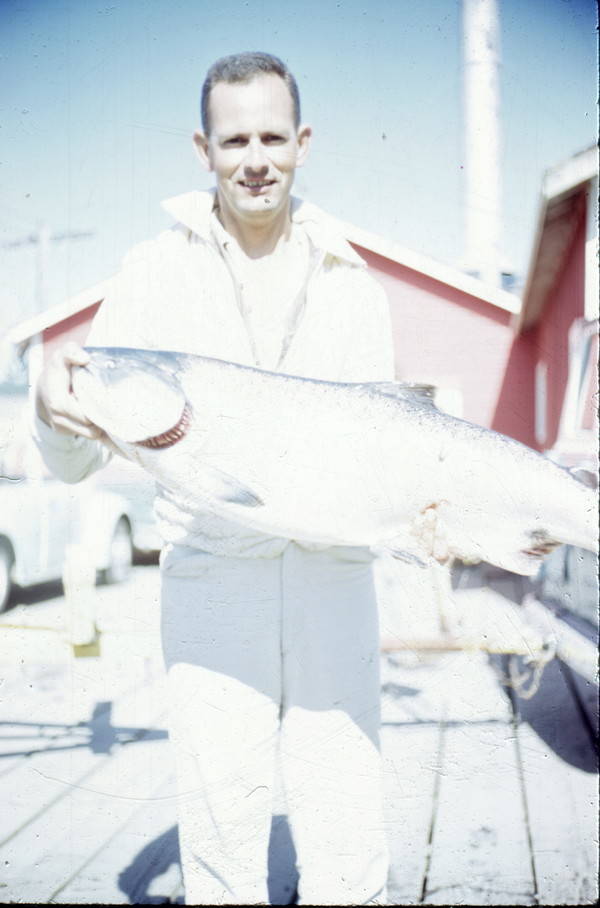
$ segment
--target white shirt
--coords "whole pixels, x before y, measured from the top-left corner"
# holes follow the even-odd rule
[[[336,381],[384,381],[393,379],[393,348],[388,304],[382,288],[368,275],[365,264],[335,228],[335,222],[314,206],[292,199],[292,237],[279,260],[270,257],[255,267],[221,226],[214,228],[214,193],[193,192],[164,202],[164,208],[178,220],[176,226],[131,250],[95,318],[87,342],[91,345],[175,350],[274,369],[284,373]],[[248,531],[198,507],[185,512],[173,503],[167,491],[159,488],[155,508],[162,537],[168,544],[189,546],[219,555],[272,556],[280,554],[289,542]],[[101,443],[57,433],[36,417],[32,434],[49,469],[62,480],[75,483],[101,468],[111,456]]]
[[[287,350],[288,340],[293,336],[296,325],[302,317],[306,303],[306,288],[310,277],[311,249],[307,235],[297,224],[293,224],[290,238],[279,242],[273,254],[255,259],[248,257],[234,238],[229,235],[213,212],[212,229],[225,257],[229,260],[238,288],[240,307],[252,345],[255,365],[261,368],[274,371],[279,368]]]

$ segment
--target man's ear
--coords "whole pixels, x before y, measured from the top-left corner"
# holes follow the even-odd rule
[[[296,159],[296,166],[301,167],[305,162],[309,152],[311,142],[312,130],[308,124],[300,125],[297,135],[298,149]]]
[[[210,159],[209,144],[205,134],[197,130],[193,135],[193,142],[195,151],[203,167],[209,172],[213,170],[213,167]]]

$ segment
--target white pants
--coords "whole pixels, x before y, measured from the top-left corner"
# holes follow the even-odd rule
[[[291,544],[279,558],[220,558],[186,549],[163,558],[162,632],[170,708],[170,736],[175,749],[180,795],[180,843],[187,904],[267,904],[267,858],[278,753],[299,875],[298,902],[313,905],[385,904],[387,854],[382,809],[379,744],[379,639],[371,560],[342,560],[326,552],[309,552]]]

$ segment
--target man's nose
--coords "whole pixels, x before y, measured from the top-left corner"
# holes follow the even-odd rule
[[[264,147],[258,139],[249,143],[247,147],[244,163],[244,167],[246,171],[251,171],[253,175],[259,173],[264,176],[268,170],[269,164]]]

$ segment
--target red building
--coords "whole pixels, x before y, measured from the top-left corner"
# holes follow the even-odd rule
[[[595,458],[597,450],[598,408],[598,388],[597,381],[599,282],[598,247],[598,149],[592,148],[549,170],[543,182],[535,243],[516,327],[515,351],[521,349],[526,363],[525,377],[532,393],[529,421],[533,437],[529,443],[543,450],[552,450],[557,458],[566,462]]]
[[[581,360],[580,337],[589,336],[587,362],[594,361],[592,324],[597,317],[598,302],[597,237],[597,151],[592,148],[548,172],[543,183],[536,236],[522,301],[515,295],[493,287],[351,225],[340,223],[340,228],[387,291],[393,324],[397,379],[428,382],[438,387],[438,405],[471,421],[494,428],[542,451],[554,447],[559,436],[576,430],[567,426],[568,419],[584,420],[589,438],[595,422],[589,401],[584,415],[564,417],[565,406],[573,397],[577,380],[568,378],[575,359]],[[82,343],[103,295],[103,285],[97,285],[21,324],[9,332],[13,342],[30,346],[30,367],[33,380],[45,356],[69,338]],[[596,392],[591,373],[588,379],[590,397]]]

